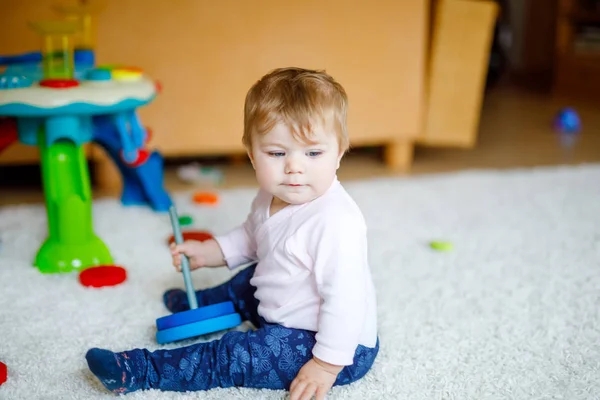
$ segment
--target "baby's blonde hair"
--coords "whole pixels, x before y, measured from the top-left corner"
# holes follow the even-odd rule
[[[276,69],[264,76],[251,87],[245,98],[243,143],[247,150],[251,151],[253,134],[263,135],[269,132],[277,122],[285,123],[290,129],[297,140],[310,143],[310,137],[314,124],[323,123],[326,127],[332,124],[337,136],[340,152],[344,153],[349,147],[346,119],[348,102],[346,93],[342,86],[329,75],[322,71],[291,67]]]

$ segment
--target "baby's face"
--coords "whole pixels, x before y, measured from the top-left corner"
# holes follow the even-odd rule
[[[312,137],[313,143],[304,143],[295,139],[290,130],[285,124],[279,123],[265,135],[255,135],[252,140],[252,151],[250,155],[256,174],[258,182],[262,189],[270,193],[282,201],[289,204],[301,204],[311,201],[324,193],[332,183],[341,158],[337,137],[334,131],[326,129],[320,125],[314,128]]]

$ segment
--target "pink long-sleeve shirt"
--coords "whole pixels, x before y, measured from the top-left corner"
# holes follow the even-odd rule
[[[377,322],[376,297],[368,261],[366,224],[359,208],[336,178],[325,194],[310,202],[299,205],[289,205],[271,216],[269,209],[273,196],[261,189],[252,203],[251,210],[245,223],[224,235],[215,237],[224,254],[227,265],[231,269],[252,261],[258,261],[255,273],[250,282],[256,289],[255,296],[259,301],[258,312],[267,322],[279,324],[291,328],[311,330],[317,332],[313,355],[326,362],[340,366],[352,364],[356,348],[360,344],[369,347],[375,347],[377,338]]]

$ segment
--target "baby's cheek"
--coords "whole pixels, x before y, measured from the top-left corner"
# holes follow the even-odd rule
[[[260,168],[257,168],[257,177],[260,183],[267,184],[272,183],[276,176],[276,172],[274,167],[269,165],[261,165]]]

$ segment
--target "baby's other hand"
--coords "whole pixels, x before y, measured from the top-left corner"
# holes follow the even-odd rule
[[[181,253],[187,256],[189,262],[190,270],[194,270],[202,267],[206,265],[206,259],[204,249],[202,242],[192,240],[188,240],[183,243],[178,245],[173,242],[170,247],[173,265],[179,273],[182,271],[181,265],[182,259]]]
[[[314,394],[316,400],[324,400],[326,395],[332,387],[339,373],[343,367],[332,365],[313,358],[302,367],[290,387],[290,400],[311,400]]]

